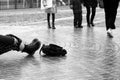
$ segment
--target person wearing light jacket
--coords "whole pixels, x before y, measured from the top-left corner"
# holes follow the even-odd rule
[[[56,0],[52,0],[52,7],[48,8],[45,9],[46,14],[47,12],[47,16],[48,28],[56,29],[54,28],[56,28],[55,25],[55,15],[57,12],[57,7]],[[50,19],[50,15],[52,15],[52,26],[51,28]]]

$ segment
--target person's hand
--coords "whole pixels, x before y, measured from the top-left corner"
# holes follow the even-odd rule
[[[70,5],[70,8],[73,9],[73,5]]]

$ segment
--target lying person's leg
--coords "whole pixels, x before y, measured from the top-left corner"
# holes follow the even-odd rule
[[[39,40],[38,39],[34,39],[30,44],[25,44],[21,39],[14,35],[10,34],[9,34],[5,36],[4,35],[0,35],[0,54],[3,54],[4,53],[12,50],[24,52],[28,53],[29,55],[33,55],[34,54],[36,50],[38,50],[41,44]]]

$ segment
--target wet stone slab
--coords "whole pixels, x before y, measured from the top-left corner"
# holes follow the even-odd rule
[[[11,30],[9,31],[8,27],[8,32],[12,32],[19,36],[20,37],[24,40],[30,42],[33,38],[37,37],[42,43],[47,44],[52,43],[57,44],[65,48],[68,52],[68,54],[64,57],[44,57],[39,55],[39,49],[32,58],[25,53],[22,53],[14,51],[11,51],[7,53],[0,56],[0,79],[3,80],[119,80],[120,78],[119,73],[120,75],[120,63],[119,52],[120,48],[119,39],[120,34],[116,35],[119,32],[120,28],[119,28],[115,31],[115,37],[112,39],[107,37],[106,35],[105,28],[101,27],[87,28],[86,26],[82,29],[74,29],[73,27],[69,26],[62,26],[57,25],[57,29],[55,30],[44,28],[42,28],[37,25],[33,25],[33,26],[26,27],[28,26],[22,27],[24,26],[16,28],[16,26],[12,27],[15,28],[19,32],[14,32],[11,27]],[[24,31],[22,32],[18,29],[20,29]]]
[[[40,13],[39,10],[35,11],[36,10],[28,10],[23,12],[24,11],[9,12],[6,14],[0,13],[1,17],[0,22],[1,20],[0,27],[0,34],[7,34],[11,33],[16,35],[18,36],[28,43],[32,41],[33,38],[38,38],[42,43],[46,44],[53,43],[59,45],[63,47],[67,50],[68,54],[66,56],[62,57],[44,57],[39,55],[39,50],[37,51],[33,57],[28,56],[26,53],[24,53],[13,51],[8,52],[2,55],[0,55],[0,80],[120,80],[120,36],[119,32],[120,30],[119,26],[114,32],[114,38],[110,39],[112,38],[107,37],[105,29],[104,21],[104,17],[103,10],[99,9],[96,16],[95,21],[96,22],[95,27],[91,28],[86,27],[85,15],[84,13],[83,20],[83,29],[79,29],[73,28],[73,18],[72,11],[68,11],[66,12],[70,14],[69,15],[64,12],[57,14],[59,16],[63,18],[61,18],[56,20],[56,28],[55,30],[49,29],[47,27],[47,23],[46,23],[44,13]],[[117,23],[115,24],[120,25],[119,22],[120,21],[117,17]],[[29,13],[33,16],[27,15],[29,11],[33,13]],[[8,14],[13,16],[14,17],[8,16],[6,15]],[[44,15],[38,15],[40,14],[44,14]],[[21,16],[18,14],[22,14]],[[12,14],[14,13],[15,15]]]

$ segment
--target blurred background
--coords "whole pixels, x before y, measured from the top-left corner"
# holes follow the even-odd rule
[[[13,9],[18,9],[31,8],[40,8],[41,4],[41,0],[0,0],[0,10]],[[59,6],[65,5],[63,4],[60,2],[63,1],[65,4],[66,6],[67,5],[69,4],[69,0],[61,0],[57,0],[57,5]]]

